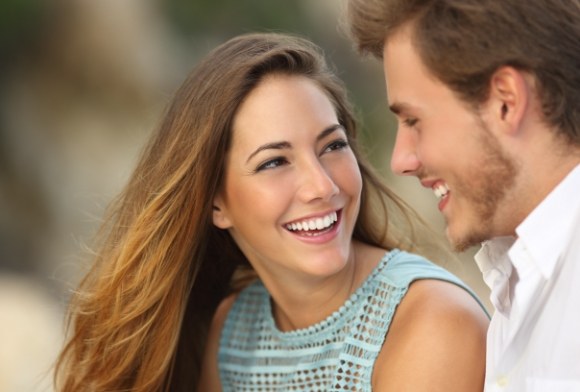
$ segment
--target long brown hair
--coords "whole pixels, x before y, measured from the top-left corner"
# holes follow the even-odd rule
[[[359,50],[382,59],[384,42],[404,24],[412,23],[413,42],[422,60],[433,75],[444,83],[473,108],[477,108],[487,97],[491,75],[501,66],[508,65],[529,73],[535,78],[543,115],[547,123],[570,142],[580,146],[580,34],[580,2],[564,0],[348,0],[348,20],[349,28]]]
[[[406,249],[412,242],[407,229],[395,230],[404,221],[413,222],[412,211],[383,185],[370,166],[357,151],[355,119],[342,84],[329,69],[319,48],[303,38],[270,33],[244,35],[232,39],[213,50],[194,69],[177,92],[157,132],[153,135],[124,191],[112,204],[100,233],[94,264],[72,298],[69,314],[69,339],[57,362],[55,381],[58,391],[190,391],[195,388],[199,374],[201,355],[210,320],[219,302],[233,290],[241,288],[252,274],[246,259],[227,232],[216,228],[212,223],[212,202],[221,185],[231,136],[232,121],[241,102],[265,75],[276,73],[304,75],[317,83],[333,102],[340,122],[346,129],[352,147],[358,158],[364,182],[360,214],[353,233],[356,239],[390,249],[396,246]],[[395,224],[388,218],[400,217]]]

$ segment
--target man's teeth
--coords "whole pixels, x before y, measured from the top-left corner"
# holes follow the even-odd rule
[[[323,230],[333,225],[337,220],[337,212],[333,212],[325,216],[309,220],[305,220],[301,222],[296,222],[285,225],[288,230],[295,231]]]
[[[446,196],[449,191],[449,189],[446,184],[440,184],[433,188],[433,192],[434,191],[436,197],[439,199],[441,199]]]

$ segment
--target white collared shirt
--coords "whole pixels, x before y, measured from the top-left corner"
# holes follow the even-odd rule
[[[491,291],[491,301],[496,310],[492,318],[488,333],[487,352],[486,392],[573,392],[580,391],[580,164],[533,210],[516,230],[517,238],[507,237],[496,238],[485,243],[475,258]]]

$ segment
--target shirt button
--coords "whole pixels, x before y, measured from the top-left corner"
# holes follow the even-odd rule
[[[506,387],[508,384],[508,380],[507,376],[504,375],[497,378],[496,382],[499,387]]]

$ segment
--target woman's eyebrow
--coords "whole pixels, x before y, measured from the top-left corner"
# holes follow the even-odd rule
[[[246,162],[246,163],[250,161],[250,159],[260,152],[265,150],[272,149],[286,149],[291,147],[291,143],[284,141],[282,142],[274,142],[265,144],[260,146],[254,151],[250,154]]]
[[[317,137],[317,141],[319,141],[337,130],[341,129],[341,130],[345,131],[344,127],[340,124],[334,124],[324,129]]]
[[[284,141],[274,142],[264,144],[260,146],[247,157],[246,164],[257,154],[262,151],[270,149],[287,149],[291,147],[291,143]],[[339,129],[345,130],[343,126],[339,124],[334,124],[322,130],[315,140],[320,141],[330,134],[334,132]]]

